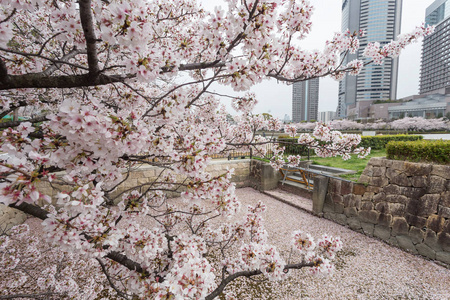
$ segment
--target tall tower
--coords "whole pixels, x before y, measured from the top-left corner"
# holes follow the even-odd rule
[[[420,81],[420,94],[427,93],[450,85],[450,69],[449,65],[450,61],[450,0],[435,0],[426,10],[425,21],[427,25],[436,25],[434,33],[424,38],[422,48],[422,55]]]
[[[344,33],[348,28],[351,32],[362,30],[366,33],[360,40],[360,49],[356,54],[347,56],[344,61],[345,64],[356,58],[367,61],[362,55],[366,46],[372,42],[379,42],[382,46],[388,43],[396,37],[400,32],[402,0],[343,0],[342,9],[342,24],[341,29]],[[337,113],[340,118],[346,117],[347,107],[355,107],[357,102],[391,99],[395,99],[397,91],[398,59],[388,59],[383,60],[383,64],[379,65],[371,64],[363,68],[360,74],[356,76],[346,75],[339,85],[339,101]]]
[[[297,82],[293,84],[292,109],[292,122],[297,123],[303,121],[309,121],[318,119],[318,110],[319,88],[319,78],[316,78],[301,82]]]

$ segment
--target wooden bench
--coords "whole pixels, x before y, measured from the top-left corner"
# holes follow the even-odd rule
[[[288,180],[299,183],[304,184],[308,187],[306,188],[312,188],[313,184],[309,182],[308,178],[312,178],[315,174],[305,169],[301,168],[287,166],[283,166],[283,167],[279,169],[279,171],[282,175],[283,176],[282,183],[284,186],[285,181]],[[290,177],[289,176],[290,172],[292,174],[296,172],[301,175],[301,179],[298,179]]]

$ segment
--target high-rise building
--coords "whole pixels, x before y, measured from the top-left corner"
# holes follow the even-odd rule
[[[427,25],[436,25],[434,33],[424,38],[423,42],[420,81],[420,94],[430,93],[431,92],[445,87],[450,85],[450,69],[449,65],[450,61],[450,0],[435,0],[426,10],[425,21]]]
[[[297,123],[303,121],[317,120],[318,116],[318,110],[319,88],[319,78],[316,78],[301,82],[297,82],[293,84],[292,111],[292,122]]]
[[[319,116],[318,121],[325,123],[329,123],[331,121],[335,118],[335,114],[337,114],[333,111],[322,111],[324,112],[319,112]]]
[[[379,42],[382,46],[393,40],[400,32],[401,11],[402,7],[402,0],[343,0],[342,5],[342,23],[341,28],[342,32],[346,32],[347,28],[351,33],[362,30],[366,33],[360,40],[360,48],[357,53],[348,55],[344,60],[344,64],[358,58],[365,62],[369,61],[362,55],[366,46],[372,42]],[[341,118],[346,117],[348,108],[354,108],[357,102],[380,100],[395,99],[397,91],[398,59],[390,59],[388,58],[380,65],[371,64],[364,67],[358,76],[347,75],[339,84],[339,102],[337,112],[337,116]]]

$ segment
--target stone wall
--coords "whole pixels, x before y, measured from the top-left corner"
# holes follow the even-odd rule
[[[279,181],[282,177],[279,171],[277,171],[268,163],[257,160],[251,160],[250,166],[250,170],[249,179],[250,186],[257,190],[262,191],[269,190],[277,188]]]
[[[234,168],[234,174],[231,180],[236,183],[236,187],[245,187],[250,186],[250,182],[249,178],[250,172],[250,159],[240,159],[236,160],[213,160],[207,167],[207,169],[214,177],[224,173],[224,170]],[[130,172],[128,179],[122,184],[120,188],[112,194],[113,197],[118,195],[128,189],[141,184],[150,183],[156,180],[162,169],[155,167],[143,167]],[[26,214],[23,213],[17,210],[0,205],[0,230],[14,226],[23,223],[26,219]],[[64,190],[65,186],[60,186],[54,185],[55,189],[47,182],[42,182],[38,184],[38,189],[43,193],[50,196],[54,199],[59,190],[56,189]],[[179,194],[174,193],[168,196],[178,196]],[[177,180],[182,180],[181,175]],[[116,199],[117,203],[120,199],[119,197]],[[42,206],[44,203],[40,203]]]
[[[450,264],[450,166],[414,163],[376,158],[371,158],[358,183],[354,183],[346,180],[330,179],[323,209],[323,216],[370,236],[374,236],[413,253],[418,254]]]

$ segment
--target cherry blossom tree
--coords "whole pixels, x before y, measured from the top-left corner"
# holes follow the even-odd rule
[[[284,278],[289,270],[309,267],[313,273],[332,271],[332,259],[342,245],[338,238],[326,236],[316,242],[307,234],[297,230],[292,237],[292,249],[297,252],[298,262],[288,263],[268,241],[261,215],[265,208],[263,203],[248,208],[244,219],[234,222],[212,222],[219,218],[227,219],[238,211],[239,203],[234,193],[235,187],[230,181],[232,170],[215,177],[205,171],[211,155],[239,149],[264,154],[269,140],[255,134],[261,128],[280,129],[282,123],[278,120],[251,114],[257,98],[251,93],[230,97],[234,108],[240,112],[233,125],[227,122],[227,113],[219,101],[227,96],[216,93],[212,88],[213,83],[230,86],[236,91],[244,91],[267,77],[290,83],[328,75],[341,80],[346,73],[357,75],[364,65],[359,59],[343,65],[344,55],[358,51],[360,33],[336,33],[326,44],[323,51],[305,51],[298,45],[310,31],[312,7],[307,0],[229,0],[212,12],[205,11],[193,0],[78,0],[0,0],[0,117],[20,108],[29,107],[45,112],[27,121],[1,122],[1,150],[10,156],[0,161],[1,203],[25,212],[42,220],[47,241],[62,251],[98,261],[97,265],[119,297],[159,299],[212,299],[223,293],[227,285],[238,277],[263,275],[272,280]],[[328,126],[318,125],[312,135],[301,135],[297,142],[315,147],[318,154],[325,156],[348,155],[353,152],[364,155],[364,150],[357,148],[359,137],[331,131]],[[404,46],[431,32],[431,28],[421,27],[382,47],[378,43],[368,44],[363,53],[374,63],[380,63],[384,57],[396,57]],[[145,165],[158,167],[159,174],[154,181],[121,190],[132,171]],[[50,183],[58,193],[53,200],[37,188],[42,182]],[[274,146],[273,164],[276,168],[285,163],[282,147]],[[4,236],[0,242],[1,251],[13,244],[14,236]],[[176,203],[168,201],[168,193],[177,193],[182,199]],[[288,126],[285,130],[295,137],[296,129]],[[140,225],[138,219],[149,220],[149,226]],[[295,163],[299,157],[289,157],[289,163]],[[66,276],[77,273],[66,271]]]
[[[426,119],[422,117],[407,117],[393,121],[389,124],[391,128],[396,130],[415,131],[420,131],[441,130],[450,130],[450,123],[443,118],[435,119]]]

